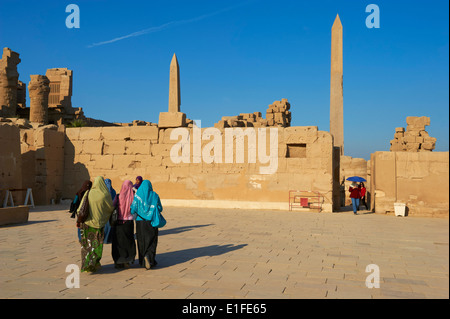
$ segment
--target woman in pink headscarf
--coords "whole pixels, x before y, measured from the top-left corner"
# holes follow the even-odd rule
[[[118,193],[116,196],[113,203],[118,211],[118,220],[115,226],[112,230],[112,255],[116,268],[128,268],[134,262],[136,254],[136,245],[134,237],[134,221],[133,217],[130,213],[130,207],[134,198],[133,185],[131,181],[127,180],[123,182],[119,195]]]

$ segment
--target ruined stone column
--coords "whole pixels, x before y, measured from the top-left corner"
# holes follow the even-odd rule
[[[46,76],[40,75],[30,75],[31,79],[28,86],[30,101],[30,122],[36,122],[44,125],[48,124],[48,101],[50,89],[50,82]]]
[[[0,116],[7,117],[13,117],[16,115],[17,101],[17,91],[19,74],[17,71],[17,66],[21,61],[18,53],[14,52],[8,48],[3,48],[3,55],[0,61]]]
[[[330,92],[330,132],[334,138],[334,146],[339,147],[341,155],[344,155],[344,131],[343,108],[343,28],[338,14],[332,27],[331,56],[331,69]]]

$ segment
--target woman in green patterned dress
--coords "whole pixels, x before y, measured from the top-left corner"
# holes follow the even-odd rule
[[[95,178],[94,182],[90,191],[83,196],[83,201],[87,199],[89,204],[89,215],[84,223],[79,224],[81,231],[81,261],[82,265],[81,270],[83,272],[94,272],[101,267],[100,261],[103,253],[104,227],[108,221],[114,208],[110,193],[104,181],[103,177],[100,176]]]

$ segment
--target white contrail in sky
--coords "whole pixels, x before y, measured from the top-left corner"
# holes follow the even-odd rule
[[[159,26],[149,28],[135,32],[119,37],[110,40],[94,43],[87,47],[90,48],[103,45],[112,43],[129,38],[157,32],[161,31],[168,28],[180,25],[194,22],[211,17],[242,6],[252,1],[248,1],[243,3],[214,12],[189,19],[183,20],[173,21],[163,24]]]

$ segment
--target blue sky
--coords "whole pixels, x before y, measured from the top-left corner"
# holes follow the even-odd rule
[[[406,116],[430,116],[431,124],[426,130],[437,139],[436,151],[449,151],[449,3],[443,0],[420,1],[392,0],[329,0],[325,1],[271,0],[228,1],[210,0],[168,1],[44,0],[38,1],[0,0],[0,46],[19,52],[22,61],[19,65],[20,81],[29,82],[30,74],[45,74],[47,68],[66,67],[74,71],[72,106],[83,107],[86,116],[113,122],[130,122],[134,120],[158,121],[159,112],[168,111],[169,66],[173,53],[177,53],[181,75],[181,109],[189,118],[202,120],[202,127],[211,126],[223,116],[259,111],[264,114],[269,104],[286,97],[291,104],[292,126],[318,126],[319,130],[329,131],[329,100],[331,25],[339,13],[344,29],[344,142],[346,155],[370,159],[370,153],[388,150],[396,127],[406,127]],[[65,24],[67,4],[76,3],[80,9],[80,29],[68,29]],[[380,7],[380,29],[367,29],[365,7],[372,3]],[[129,35],[147,29],[140,35],[101,45],[96,44]]]

